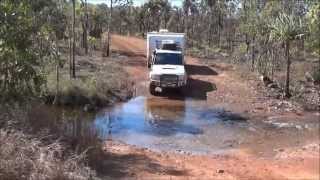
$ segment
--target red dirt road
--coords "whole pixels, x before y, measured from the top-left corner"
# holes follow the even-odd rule
[[[310,179],[319,180],[319,143],[305,147],[295,148],[288,148],[278,154],[277,158],[264,158],[254,155],[248,153],[244,150],[239,150],[229,154],[213,155],[200,155],[180,154],[163,152],[159,153],[118,142],[106,141],[106,151],[124,158],[116,158],[109,161],[112,166],[124,168],[126,172],[125,178],[140,179],[216,179],[220,180],[231,179],[296,179]],[[231,111],[244,114],[250,117],[266,117],[270,115],[285,117],[298,118],[302,115],[290,112],[278,112],[274,111],[268,106],[270,102],[264,97],[248,82],[242,80],[237,73],[237,67],[221,62],[216,62],[210,66],[206,65],[200,60],[196,58],[187,57],[187,67],[193,89],[189,90],[185,95],[207,101],[208,105],[226,108]],[[112,38],[112,49],[130,57],[124,64],[127,70],[136,83],[146,85],[148,71],[146,67],[145,58],[145,48],[146,44],[143,39],[113,35]],[[116,175],[113,171],[109,170],[110,177],[114,177],[118,179]],[[145,89],[141,89],[139,94],[147,94]],[[214,85],[209,87],[208,83]],[[306,112],[305,116],[309,116]]]

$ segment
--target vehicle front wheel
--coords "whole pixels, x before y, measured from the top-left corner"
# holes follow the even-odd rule
[[[156,89],[156,86],[151,84],[149,86],[149,90],[150,94],[156,96],[158,94],[155,89]]]
[[[147,62],[147,66],[150,70],[151,67],[151,64],[149,60]]]

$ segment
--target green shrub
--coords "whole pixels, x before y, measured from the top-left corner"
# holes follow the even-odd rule
[[[319,84],[320,82],[320,67],[315,67],[312,72],[311,74],[313,78],[314,82]]]

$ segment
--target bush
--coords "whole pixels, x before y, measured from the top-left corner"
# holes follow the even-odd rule
[[[80,74],[77,79],[70,79],[67,74],[62,74],[61,73],[59,87],[60,85],[59,100],[58,104],[63,105],[79,106],[90,105],[97,107],[105,106],[111,103],[116,100],[126,100],[132,96],[132,89],[130,80],[128,78],[127,72],[117,63],[109,61],[97,69],[92,72],[85,72],[83,69],[84,74]],[[48,75],[47,79],[48,81],[45,95],[48,103],[52,103],[54,99],[56,92],[56,76],[54,72],[53,72]]]
[[[311,74],[313,79],[316,84],[320,84],[320,67],[315,67],[312,72]]]

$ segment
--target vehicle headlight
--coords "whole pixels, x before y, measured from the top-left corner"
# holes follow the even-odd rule
[[[160,80],[160,75],[154,74],[152,74],[151,77],[152,80],[158,80],[156,81]]]

